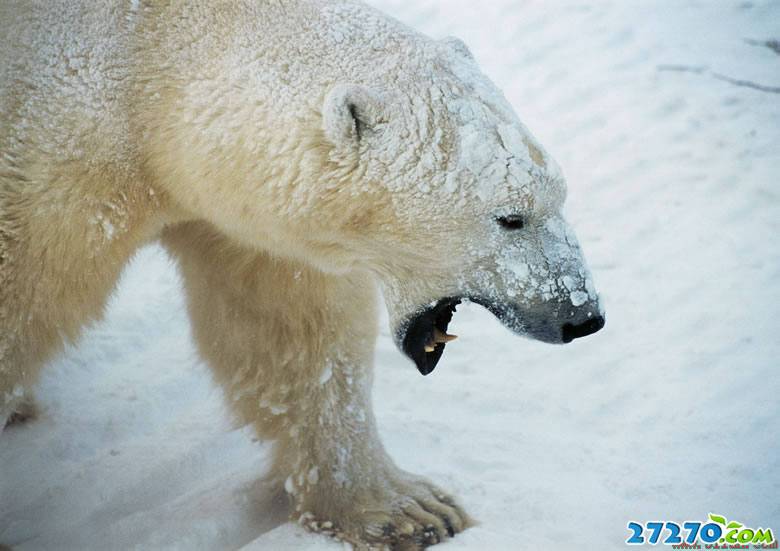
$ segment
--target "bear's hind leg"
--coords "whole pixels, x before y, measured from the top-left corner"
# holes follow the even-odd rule
[[[189,308],[198,347],[225,391],[226,399],[243,422],[252,423],[261,437],[278,439],[273,473],[294,501],[293,518],[309,529],[333,535],[365,549],[383,545],[405,549],[421,549],[463,530],[470,521],[454,500],[426,480],[398,469],[387,455],[379,439],[371,407],[372,362],[376,329],[376,289],[368,274],[327,275],[300,264],[242,249],[200,222],[167,229],[163,240],[179,261],[189,298]]]
[[[85,168],[74,161],[61,166],[41,159],[41,164],[24,168],[30,177],[5,178],[0,161],[0,431],[9,422],[17,423],[33,417],[32,390],[44,365],[61,350],[64,343],[76,341],[85,325],[98,319],[123,267],[136,249],[158,235],[164,222],[172,217],[163,210],[159,196],[135,180],[115,174],[113,167],[96,164]]]
[[[16,425],[20,425],[35,419],[37,415],[37,408],[33,399],[28,395],[24,396],[9,409],[10,413],[4,415],[5,419],[4,423],[0,430]]]

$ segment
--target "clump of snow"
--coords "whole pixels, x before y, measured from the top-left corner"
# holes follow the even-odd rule
[[[574,291],[570,293],[570,297],[572,304],[576,307],[580,306],[584,304],[588,301],[588,293],[581,291]]]
[[[289,494],[293,495],[296,493],[295,486],[294,484],[292,475],[291,475],[286,478],[284,485],[285,491]]]
[[[323,371],[320,376],[319,381],[320,385],[326,384],[331,378],[333,374],[333,367],[329,362]]]
[[[311,468],[307,474],[307,480],[310,485],[314,485],[318,483],[319,479],[319,470],[317,466]]]

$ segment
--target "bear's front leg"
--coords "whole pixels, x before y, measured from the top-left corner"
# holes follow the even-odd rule
[[[451,498],[426,480],[400,470],[388,457],[378,437],[370,401],[374,344],[377,332],[377,292],[373,279],[367,274],[329,275],[301,264],[240,248],[204,223],[188,223],[165,231],[164,243],[179,260],[188,294],[193,331],[198,347],[224,389],[229,404],[241,421],[253,424],[259,436],[278,440],[273,473],[293,500],[293,518],[308,528],[352,543],[359,549],[422,549],[466,528],[470,520]]]
[[[400,470],[387,455],[377,434],[370,402],[370,362],[369,358],[351,358],[337,350],[331,350],[332,356],[326,359],[319,380],[301,387],[301,414],[283,437],[276,462],[277,473],[285,478],[285,489],[293,498],[296,519],[308,529],[331,534],[364,548],[420,549],[441,541],[463,530],[469,523],[468,518],[452,498],[425,479]],[[359,341],[360,348],[373,351],[373,342]]]

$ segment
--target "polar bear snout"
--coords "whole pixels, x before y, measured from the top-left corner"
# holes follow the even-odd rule
[[[512,302],[503,302],[477,297],[472,300],[483,306],[496,316],[501,323],[516,334],[550,344],[567,344],[578,338],[590,335],[602,329],[605,324],[605,316],[599,301],[592,301],[575,308],[569,301],[550,301],[533,304],[523,304]]]
[[[525,331],[519,331],[534,339],[555,344],[567,344],[576,339],[588,336],[597,332],[605,326],[605,317],[601,306],[598,301],[592,301],[575,308],[568,300],[550,305],[545,305],[537,312],[535,316],[526,314]]]
[[[529,305],[491,299],[479,294],[459,297],[446,297],[418,309],[396,332],[396,341],[404,353],[414,362],[421,374],[426,375],[432,372],[441,358],[447,343],[455,339],[456,335],[448,335],[447,330],[458,305],[464,300],[479,304],[495,315],[507,328],[520,335],[551,344],[565,344],[600,331],[605,325],[604,312],[598,300],[590,301],[575,308],[570,301],[550,301]]]
[[[561,339],[563,343],[569,343],[575,339],[584,337],[595,333],[602,329],[605,325],[605,319],[603,315],[599,315],[575,324],[568,322],[563,324],[561,332]]]

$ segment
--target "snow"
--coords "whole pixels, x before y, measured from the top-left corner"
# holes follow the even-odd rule
[[[780,153],[780,96],[712,77],[719,74],[772,87],[780,85],[780,55],[746,40],[777,39],[780,7],[776,2],[580,2],[381,0],[373,4],[431,36],[459,35],[568,177],[567,214],[584,248],[605,305],[608,326],[600,333],[561,348],[519,339],[476,305],[461,305],[449,330],[461,337],[449,346],[435,373],[423,379],[394,346],[385,319],[376,355],[375,410],[386,448],[401,467],[426,476],[455,493],[480,524],[442,545],[441,549],[622,549],[628,520],[699,520],[711,512],[780,531],[780,463],[777,307],[780,302],[780,194],[776,188]],[[249,428],[233,428],[216,387],[192,346],[178,275],[159,246],[143,249],[127,270],[103,320],[48,368],[36,392],[45,412],[38,421],[0,434],[0,542],[18,549],[343,549],[341,545],[285,522],[284,510],[258,479],[269,466],[271,445],[255,441]]]

